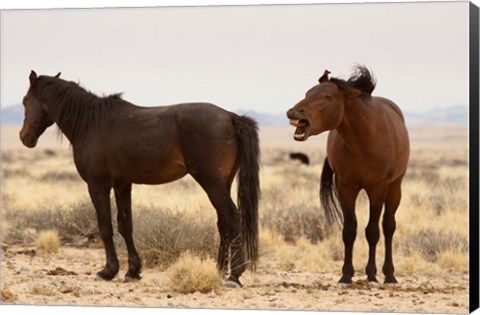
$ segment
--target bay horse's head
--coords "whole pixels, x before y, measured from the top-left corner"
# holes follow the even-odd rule
[[[287,116],[290,120],[290,124],[296,127],[294,139],[298,141],[305,141],[310,135],[317,135],[325,131],[336,129],[340,124],[344,115],[346,101],[350,98],[357,97],[365,93],[370,94],[375,87],[375,83],[367,69],[363,67],[358,67],[356,73],[347,81],[334,78],[329,79],[330,71],[326,70],[319,80],[319,84],[307,91],[304,99],[299,102],[287,112]]]
[[[32,70],[29,77],[30,85],[28,90],[23,99],[24,111],[24,122],[20,134],[20,139],[25,146],[32,148],[36,146],[38,139],[48,127],[52,125],[54,122],[49,113],[45,102],[36,96],[34,92],[36,88],[37,82],[39,79],[36,73]],[[58,73],[55,77],[59,77],[61,73]]]

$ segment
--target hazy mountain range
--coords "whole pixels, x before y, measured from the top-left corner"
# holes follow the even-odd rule
[[[419,125],[443,125],[450,126],[454,125],[459,126],[467,126],[469,119],[469,111],[468,106],[451,106],[453,107],[441,108],[420,112],[404,112],[405,117],[408,125],[418,126]],[[279,126],[289,126],[285,113],[269,113],[258,111],[244,111],[240,110],[236,112],[240,114],[245,114],[257,120],[260,126],[268,127]],[[1,125],[20,125],[23,121],[23,106],[19,105],[5,107],[0,110]]]

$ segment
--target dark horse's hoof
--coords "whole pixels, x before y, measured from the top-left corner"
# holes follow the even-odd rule
[[[238,278],[230,276],[224,283],[223,286],[226,288],[239,288],[243,287]]]
[[[126,283],[133,282],[137,282],[141,280],[141,276],[139,274],[135,273],[126,272],[128,273],[126,274],[123,282]]]
[[[235,282],[231,280],[228,280],[224,282],[223,287],[228,288],[240,288],[243,286],[239,283]]]
[[[113,279],[116,275],[116,273],[108,272],[104,270],[97,272],[95,280],[104,280],[108,281]]]

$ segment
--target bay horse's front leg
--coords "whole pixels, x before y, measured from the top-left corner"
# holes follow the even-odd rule
[[[395,214],[400,203],[401,197],[401,183],[403,178],[403,174],[401,177],[393,182],[389,185],[388,190],[387,198],[385,204],[385,212],[383,218],[382,224],[384,233],[385,241],[385,261],[383,267],[383,272],[385,276],[385,283],[397,283],[397,280],[394,275],[394,268],[392,250],[392,243],[393,235],[396,229],[396,225]]]
[[[110,197],[109,196],[111,187],[108,185],[92,183],[88,185],[88,190],[92,201],[96,211],[99,231],[101,237],[104,245],[106,256],[106,264],[104,268],[96,274],[97,276],[105,280],[110,280],[114,278],[118,272],[119,268],[119,264],[113,240],[113,231],[111,217]]]
[[[356,238],[357,222],[355,211],[355,204],[360,188],[344,184],[339,181],[337,183],[339,199],[343,213],[344,221],[342,236],[345,251],[344,262],[342,269],[342,276],[338,283],[351,284],[354,273],[353,260],[353,246]]]
[[[131,280],[141,280],[141,260],[138,254],[134,243],[133,236],[132,210],[131,205],[131,193],[132,183],[114,183],[114,191],[117,208],[117,220],[119,233],[121,234],[125,241],[128,253],[128,270],[123,281],[127,282]]]
[[[369,246],[369,257],[368,262],[366,268],[367,280],[370,282],[378,282],[376,275],[377,271],[376,264],[376,247],[380,237],[379,224],[379,220],[381,213],[386,197],[387,188],[387,184],[382,184],[375,187],[367,189],[367,194],[369,198],[370,206],[370,212],[369,221],[365,231],[366,238],[368,242]]]

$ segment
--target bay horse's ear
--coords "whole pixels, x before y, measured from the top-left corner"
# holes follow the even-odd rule
[[[61,74],[61,72],[59,72],[53,77],[58,78],[59,78]]]
[[[361,96],[364,93],[360,90],[355,88],[349,88],[346,94],[349,96],[347,97],[353,98]]]
[[[318,81],[320,82],[318,83],[322,83],[325,82],[329,80],[328,76],[331,72],[329,70],[325,70],[323,75],[320,77]]]
[[[29,77],[30,85],[34,85],[33,84],[37,78],[37,75],[35,71],[31,70],[30,76]]]

